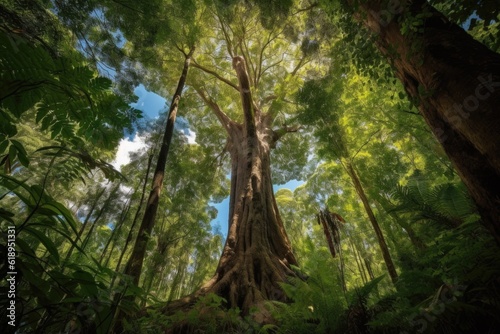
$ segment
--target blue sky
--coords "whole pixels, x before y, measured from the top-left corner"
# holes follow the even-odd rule
[[[166,99],[152,92],[147,91],[142,84],[135,88],[134,92],[139,98],[137,102],[130,105],[133,107],[142,111],[147,118],[151,118],[153,119],[157,117],[160,111],[164,108],[166,103]]]
[[[134,92],[138,97],[138,101],[130,105],[144,112],[144,117],[152,119],[156,118],[165,107],[166,103],[166,99],[152,92],[147,91],[142,84],[135,88]],[[132,136],[128,138],[123,138],[118,149],[117,156],[113,164],[117,169],[121,165],[129,162],[131,160],[128,157],[129,152],[139,150],[145,147],[145,143],[137,136]],[[225,236],[227,235],[227,231],[229,204],[229,197],[218,203],[211,203],[218,211],[217,217],[211,222],[214,232],[218,230]],[[275,192],[280,189],[287,188],[293,191],[297,187],[303,183],[302,181],[292,180],[285,184],[281,185],[274,185],[273,188]],[[195,138],[195,134],[187,128],[181,130],[191,139],[190,142],[194,142]]]

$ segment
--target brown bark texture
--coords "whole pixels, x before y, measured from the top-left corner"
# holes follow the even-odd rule
[[[237,74],[244,116],[243,124],[236,123],[221,111],[216,103],[199,91],[208,106],[213,109],[228,134],[228,148],[231,159],[231,184],[228,234],[224,248],[214,276],[196,292],[185,298],[173,302],[167,307],[167,311],[183,309],[193,303],[199,296],[214,293],[226,299],[228,307],[237,307],[247,315],[253,306],[260,310],[254,315],[255,320],[264,323],[272,321],[262,304],[269,300],[286,301],[286,296],[278,283],[286,282],[288,277],[296,275],[290,266],[297,264],[280,216],[273,192],[270,165],[270,151],[275,139],[270,117],[256,109],[252,99],[249,81],[243,57],[236,56],[233,60],[233,66]]]
[[[377,47],[392,64],[396,75],[400,79],[409,95],[419,103],[419,109],[425,120],[451,160],[477,206],[484,224],[500,245],[500,114],[498,110],[500,103],[500,55],[492,51],[469,35],[460,27],[450,21],[425,1],[421,0],[381,1],[352,1],[351,5],[357,4],[357,16],[369,30],[376,34]],[[416,30],[402,34],[403,25],[411,24],[412,20],[422,20]]]
[[[330,212],[327,208],[317,213],[317,218],[318,224],[322,226],[327,242],[331,255],[335,258],[337,253],[340,253],[341,248],[340,229],[342,227],[341,223],[345,223],[343,219],[340,215]]]
[[[139,283],[148,242],[155,224],[161,190],[163,186],[163,182],[168,154],[174,130],[174,126],[180,100],[185,84],[191,59],[195,49],[194,46],[186,56],[182,72],[175,92],[170,105],[167,122],[153,178],[151,190],[147,201],[144,215],[129,259],[124,270],[124,274],[131,276],[133,284],[137,286]],[[114,318],[114,325],[110,332],[118,334],[123,332],[123,320],[125,316],[124,311],[118,310]],[[118,294],[113,298],[117,305],[122,296]],[[130,300],[132,297],[124,297]]]
[[[166,126],[152,182],[152,189],[150,192],[145,211],[132,252],[125,269],[124,274],[131,276],[133,284],[138,285],[142,269],[147,244],[154,226],[164,177],[167,158],[174,130],[174,126],[179,103],[186,80],[190,62],[194,49],[193,47],[186,56],[181,76],[179,80],[178,85],[171,102]]]

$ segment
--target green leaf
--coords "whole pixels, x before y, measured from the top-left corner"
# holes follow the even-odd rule
[[[4,141],[0,142],[0,154],[4,152],[7,148],[9,145],[9,141],[7,140],[2,140]]]
[[[35,253],[31,246],[25,241],[24,242],[23,238],[17,238],[16,241],[16,246],[20,247],[19,248],[19,252],[22,252],[29,256],[29,257],[36,258],[36,254]]]
[[[17,150],[15,146],[13,145],[12,144],[9,148],[9,153],[8,155],[11,166],[15,160],[15,159],[17,155]]]
[[[17,151],[17,156],[20,162],[24,167],[28,167],[29,165],[29,158],[28,160],[26,149],[25,151],[24,147],[19,141],[11,139],[11,143],[15,146],[18,152]]]
[[[48,114],[50,110],[50,106],[49,106],[44,103],[40,103],[38,106],[35,120],[37,124],[43,119],[44,119],[47,114]]]
[[[16,215],[15,214],[3,208],[0,208],[0,218],[1,218],[11,223],[15,223],[14,222],[12,218]]]
[[[43,208],[49,209],[57,215],[62,215],[64,219],[65,222],[67,222],[75,234],[76,236],[78,233],[77,228],[77,224],[73,217],[72,213],[63,205],[60,203],[54,200],[50,200],[49,202],[45,203],[44,202]]]
[[[25,231],[31,234],[42,243],[52,256],[54,260],[55,263],[58,264],[60,260],[60,257],[56,246],[44,233],[33,228],[28,226],[24,228],[24,232]]]
[[[95,280],[94,276],[88,272],[81,270],[77,270],[71,275],[80,286],[80,295],[85,297],[89,296],[92,297],[97,296],[99,284]]]

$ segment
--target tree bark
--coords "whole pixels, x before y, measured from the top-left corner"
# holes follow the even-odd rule
[[[248,76],[243,57],[233,57],[233,66],[237,74],[244,116],[244,124],[239,124],[231,120],[221,111],[216,103],[199,91],[200,96],[204,99],[207,105],[212,108],[228,133],[228,143],[232,167],[228,234],[224,248],[214,276],[196,292],[190,296],[172,303],[167,309],[179,309],[187,304],[191,304],[199,297],[208,293],[214,293],[226,299],[228,307],[238,307],[244,315],[249,313],[251,307],[256,307],[260,310],[253,317],[260,323],[273,322],[263,305],[266,300],[286,301],[286,296],[278,283],[287,281],[288,276],[295,276],[291,266],[298,265],[279,214],[273,191],[270,166],[270,152],[274,139],[270,117],[254,108]]]
[[[349,161],[346,165],[347,171],[362,202],[376,235],[386,266],[390,276],[393,283],[396,283],[398,276],[394,265],[388,248],[384,237],[377,220],[369,204],[368,199],[362,186],[358,176],[354,168]]]
[[[361,264],[361,260],[359,254],[359,252],[356,245],[352,239],[352,237],[349,237],[349,239],[353,253],[355,261],[357,265],[358,270],[360,274],[360,275],[363,285],[367,283],[367,280],[366,275],[364,271],[364,269]]]
[[[138,287],[148,242],[155,224],[161,190],[163,186],[163,182],[167,158],[174,130],[174,126],[179,103],[185,84],[191,59],[195,49],[193,46],[186,56],[182,72],[175,92],[170,105],[167,122],[152,182],[152,186],[146,206],[144,215],[129,259],[124,270],[124,274],[131,276],[133,284]],[[122,322],[125,314],[121,311],[117,311],[111,333],[120,333],[123,331]],[[117,301],[122,297],[117,294],[113,300]]]
[[[233,174],[230,194],[231,212],[228,235],[216,272],[210,283],[210,289],[228,300],[231,307],[239,307],[246,315],[252,307],[266,300],[286,300],[285,296],[278,283],[286,281],[288,275],[295,275],[289,266],[297,264],[281,220],[273,192],[270,165],[270,150],[272,145],[273,135],[269,118],[254,109],[250,89],[250,83],[246,72],[244,59],[236,56],[232,61],[238,77],[244,117],[244,125],[230,123],[229,143]]]
[[[131,276],[133,284],[138,285],[140,277],[147,244],[154,226],[156,215],[158,209],[159,199],[163,183],[166,163],[171,142],[174,130],[174,125],[179,103],[186,80],[190,62],[194,50],[194,46],[186,56],[181,76],[179,80],[178,85],[171,102],[166,126],[153,178],[152,187],[147,203],[145,211],[133,249],[124,272],[124,274]]]
[[[477,206],[483,222],[500,245],[500,146],[498,132],[500,128],[500,114],[497,109],[500,102],[500,55],[492,51],[474,39],[458,26],[452,23],[424,0],[398,2],[396,6],[394,1],[360,1],[350,0],[351,5],[357,4],[357,16],[369,30],[376,34],[376,45],[393,66],[396,75],[403,84],[407,93],[419,103],[419,110],[451,160]],[[421,25],[417,26],[418,30],[404,35],[400,32],[406,19],[414,20],[418,14],[423,14]]]

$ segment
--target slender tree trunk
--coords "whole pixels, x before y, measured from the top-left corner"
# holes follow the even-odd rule
[[[129,243],[132,241],[133,232],[140,213],[141,211],[144,200],[147,185],[149,178],[149,174],[152,162],[153,156],[151,153],[148,158],[147,168],[144,179],[143,186],[139,203],[137,208],[131,225],[129,230],[124,244],[118,260],[115,271],[120,273],[120,266],[128,248]],[[115,273],[111,282],[110,286],[110,290],[112,290],[116,277]]]
[[[339,248],[339,266],[340,276],[342,287],[344,294],[347,293],[347,289],[345,271],[345,267],[344,256],[341,245]]]
[[[94,233],[93,232],[95,228],[100,220],[103,214],[107,211],[110,204],[113,198],[113,197],[118,189],[117,185],[110,193],[107,199],[106,199],[98,213],[85,237],[84,241],[82,242],[81,249],[84,251],[90,241],[90,240]],[[79,253],[77,259],[81,258],[82,253]]]
[[[358,16],[368,29],[377,35],[377,47],[389,60],[408,94],[419,103],[420,112],[448,155],[478,208],[484,224],[500,245],[500,145],[499,141],[500,117],[498,110],[500,103],[500,55],[492,51],[474,39],[458,26],[452,23],[424,0],[397,2],[398,6],[386,7],[392,2],[378,0],[370,1],[360,1],[350,0],[351,4],[358,3]],[[418,14],[425,14],[418,31],[402,35],[401,29],[406,17],[415,19]]]
[[[102,252],[102,255],[99,262],[102,266],[104,260],[104,266],[107,267],[116,245],[116,240],[118,233],[121,229],[127,217],[131,207],[131,203],[132,197],[138,190],[138,186],[134,190],[131,197],[128,200],[123,209],[118,222],[114,227],[112,233],[105,246]],[[110,249],[111,243],[113,245]],[[130,195],[130,191],[127,195]],[[109,253],[107,252],[109,248]]]
[[[186,82],[190,61],[195,49],[193,46],[186,55],[182,72],[175,92],[170,105],[167,122],[153,178],[152,186],[146,206],[145,212],[136,239],[131,255],[124,270],[124,274],[132,277],[132,283],[137,286],[139,282],[147,246],[150,237],[155,223],[161,190],[163,186],[163,182],[168,154],[174,130],[174,126],[180,99]],[[122,332],[122,322],[124,314],[121,311],[115,317],[115,323],[112,330],[113,334]]]
[[[350,244],[351,242],[351,247],[353,251],[354,258],[358,268],[363,284],[366,284],[367,282],[366,276],[362,266],[358,255],[359,253],[355,244],[351,238],[349,238]]]
[[[180,296],[181,288],[181,284],[183,279],[185,275],[187,264],[189,260],[187,256],[183,256],[182,260],[181,258],[177,267],[177,271],[171,284],[170,285],[170,291],[167,300],[172,300],[179,297]]]
[[[212,108],[228,133],[228,143],[232,167],[229,221],[228,226],[229,230],[224,248],[214,276],[198,291],[188,297],[171,304],[166,310],[182,308],[194,302],[199,296],[212,292],[226,299],[230,307],[238,307],[246,315],[254,305],[262,313],[254,314],[255,320],[262,323],[273,321],[263,306],[266,300],[275,300],[286,301],[286,296],[278,283],[287,281],[288,276],[296,276],[290,265],[298,265],[293,253],[280,216],[273,192],[270,165],[270,151],[276,137],[271,128],[271,117],[254,108],[250,89],[250,85],[243,57],[233,57],[233,65],[238,77],[244,116],[244,124],[239,124],[231,120],[221,111],[216,103],[199,91],[208,106]]]
[[[372,280],[374,279],[374,275],[372,270],[370,261],[365,256],[364,260],[365,266],[367,270],[368,274],[370,278],[370,280]]]
[[[194,50],[194,46],[186,56],[182,73],[180,78],[170,106],[166,127],[153,178],[152,187],[147,203],[144,215],[132,252],[125,269],[124,274],[131,276],[133,284],[138,285],[140,277],[145,254],[148,241],[154,226],[159,202],[160,193],[162,188],[167,158],[174,130],[174,125],[177,113],[179,103],[186,80],[191,59]]]
[[[351,179],[354,185],[355,189],[359,196],[362,202],[376,235],[386,266],[392,281],[394,284],[396,282],[398,277],[388,248],[384,237],[377,220],[369,204],[368,199],[362,186],[358,176],[354,168],[350,162],[346,162],[346,168],[347,172]]]
[[[75,247],[76,242],[82,238],[83,234],[83,233],[87,227],[91,217],[100,199],[104,193],[106,189],[104,188],[98,193],[96,193],[94,201],[80,229],[78,234],[77,239],[74,244],[72,244],[66,255],[64,260],[63,263],[67,263],[70,258]],[[63,266],[63,273],[65,268]]]

